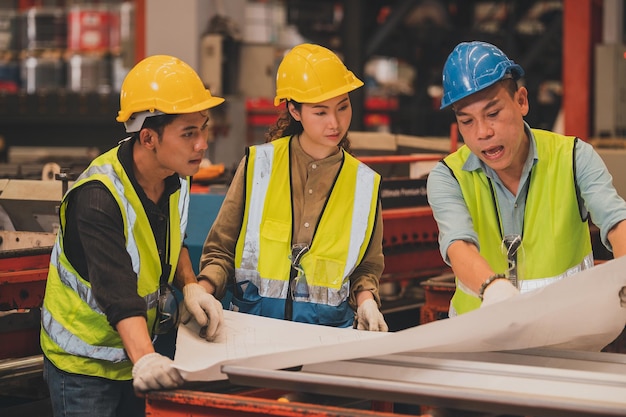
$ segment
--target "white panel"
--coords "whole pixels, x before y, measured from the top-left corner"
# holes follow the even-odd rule
[[[165,54],[176,56],[184,61],[198,71],[199,65],[200,36],[206,27],[209,17],[209,2],[200,0],[173,1],[169,0],[151,0],[146,2],[146,55]]]
[[[626,91],[626,46],[622,44],[601,44],[595,46],[595,124],[594,128],[595,136],[604,137],[621,137],[626,135]]]

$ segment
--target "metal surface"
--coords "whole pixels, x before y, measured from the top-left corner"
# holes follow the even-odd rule
[[[33,253],[43,253],[51,250],[56,236],[55,234],[43,232],[39,233],[35,232],[9,231],[0,231],[0,257],[3,258],[18,256]]]
[[[4,221],[4,230],[10,230],[55,233],[58,227],[58,215],[57,210],[62,197],[62,183],[58,181],[0,179],[0,206],[8,217],[9,221]]]
[[[43,355],[35,355],[27,357],[14,359],[0,360],[0,381],[28,375],[36,375],[41,374],[43,367]]]
[[[533,349],[522,351],[457,354],[421,354],[408,352],[378,357],[333,362],[304,366],[300,372],[255,369],[235,366],[224,366],[223,371],[232,383],[281,389],[288,389],[314,393],[340,395],[457,409],[538,416],[623,416],[626,411],[626,356],[619,354],[559,351],[546,349]]]

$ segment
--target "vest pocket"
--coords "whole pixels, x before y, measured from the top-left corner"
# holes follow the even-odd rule
[[[290,236],[291,230],[291,224],[272,219],[266,219],[262,224],[260,233],[261,237],[272,241],[283,242],[288,242]]]
[[[304,269],[309,285],[319,286],[332,289],[333,290],[337,290],[343,285],[343,275],[345,267],[345,264],[334,259],[327,258],[316,256],[313,261],[311,273],[307,272],[306,265],[303,265]]]

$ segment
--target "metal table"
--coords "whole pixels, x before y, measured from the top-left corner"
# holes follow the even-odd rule
[[[267,370],[235,366],[224,366],[223,371],[232,383],[253,386],[368,399],[496,413],[541,416],[626,416],[626,355],[621,354],[555,350],[549,349],[530,349],[521,351],[471,353],[417,353],[407,352],[384,356],[306,365],[298,372],[282,370]]]

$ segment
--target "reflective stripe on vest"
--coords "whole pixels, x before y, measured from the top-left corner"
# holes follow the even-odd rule
[[[569,269],[563,273],[557,276],[527,280],[519,280],[518,283],[520,287],[520,293],[527,293],[546,286],[553,283],[582,271],[593,267],[594,263],[593,254],[591,253],[585,257],[581,263]],[[460,280],[456,279],[457,289],[473,297],[477,297],[478,296],[460,281]],[[454,317],[458,315],[455,308],[450,304],[448,317]]]
[[[79,338],[66,329],[62,324],[55,320],[47,309],[44,306],[41,310],[41,316],[42,324],[53,341],[59,345],[64,351],[78,356],[87,357],[116,363],[128,360],[128,356],[123,348],[119,348],[103,346],[94,346],[85,343]]]
[[[57,266],[61,280],[67,287],[69,287],[80,296],[81,300],[90,306],[93,311],[103,314],[94,297],[90,286],[85,285],[82,281],[78,280],[76,276],[63,265],[58,260],[60,246],[56,245],[53,248],[51,256],[51,263]],[[155,307],[158,299],[158,290],[143,297],[146,302],[148,310]]]
[[[519,280],[521,294],[537,289],[575,274],[582,271],[593,267],[594,263],[593,254],[591,253],[585,257],[581,263],[570,268],[563,273],[556,276],[529,280]]]

